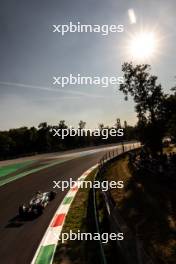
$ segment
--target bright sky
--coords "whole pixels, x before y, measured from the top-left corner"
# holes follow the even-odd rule
[[[1,21],[0,26],[0,61],[1,65],[0,78],[0,130],[27,125],[28,126],[37,125],[41,122],[46,121],[50,124],[57,124],[61,119],[65,119],[68,124],[76,126],[80,120],[87,121],[87,127],[96,127],[98,123],[113,124],[118,116],[123,120],[127,120],[129,124],[134,124],[136,120],[132,101],[125,102],[123,94],[118,91],[118,87],[112,86],[105,88],[94,86],[69,86],[57,89],[52,87],[52,76],[75,74],[79,73],[86,76],[122,76],[121,67],[122,62],[131,60],[152,63],[153,73],[159,76],[159,80],[167,92],[175,84],[176,66],[175,56],[176,52],[176,18],[175,14],[176,4],[175,0],[150,0],[146,1],[138,0],[131,1],[127,0],[86,0],[65,1],[47,0],[1,0],[0,17]],[[83,24],[123,24],[125,28],[124,33],[113,33],[107,37],[99,34],[88,34],[71,33],[63,37],[52,33],[52,24],[66,24],[70,21],[75,22],[79,21]]]

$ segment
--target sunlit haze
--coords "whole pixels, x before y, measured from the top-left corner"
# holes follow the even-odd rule
[[[158,48],[157,43],[157,39],[156,35],[152,32],[140,32],[135,34],[130,38],[129,43],[129,52],[133,59],[142,60],[149,59],[155,56]]]

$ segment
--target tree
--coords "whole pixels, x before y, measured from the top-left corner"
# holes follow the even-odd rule
[[[65,124],[65,120],[60,120],[58,128],[59,127],[60,129],[64,129],[69,127]]]
[[[122,128],[121,127],[121,122],[120,118],[117,118],[116,121],[115,125],[116,129]]]
[[[8,132],[0,132],[0,159],[5,159],[11,156],[12,155],[11,150],[11,149],[15,144],[15,143],[10,136]]]
[[[51,150],[51,142],[50,131],[51,127],[49,126],[48,126],[47,122],[43,122],[38,125],[39,130],[38,131],[38,138],[37,143],[38,151],[41,152],[47,152]]]
[[[124,128],[126,129],[128,126],[128,124],[126,120],[124,122]]]
[[[169,95],[165,101],[165,109],[166,109],[165,113],[165,118],[167,121],[167,136],[169,136],[174,140],[172,141],[176,142],[176,92],[173,94]],[[174,92],[174,89],[170,89],[173,90]]]
[[[78,125],[80,130],[81,129],[85,129],[86,125],[86,122],[85,122],[81,120],[80,121]]]
[[[89,138],[90,136],[88,132],[87,137],[86,138],[85,133],[83,133],[82,136],[78,137],[77,141],[79,146],[80,147],[84,147],[87,143],[88,140],[89,142]],[[78,129],[81,130],[83,130],[83,132],[86,126],[86,122],[85,122],[81,120],[80,121],[78,125]]]
[[[150,149],[152,155],[156,155],[158,151],[162,153],[162,137],[163,139],[165,129],[164,128],[164,101],[166,97],[163,92],[161,84],[157,84],[157,76],[151,75],[150,72],[151,68],[149,64],[134,65],[131,63],[124,63],[122,66],[122,70],[124,74],[124,83],[120,85],[119,90],[125,94],[125,100],[128,100],[128,95],[132,96],[135,103],[135,109],[137,114],[138,120],[138,128],[141,141]]]
[[[98,128],[100,131],[103,130],[104,126],[103,122],[102,124],[101,122],[98,126]]]

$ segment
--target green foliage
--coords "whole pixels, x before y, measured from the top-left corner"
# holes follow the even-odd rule
[[[165,114],[165,118],[167,121],[167,135],[171,137],[175,143],[176,141],[176,91],[175,94],[171,94],[170,97],[169,95],[165,101],[165,110],[166,108]]]
[[[68,136],[63,139],[59,137],[53,137],[53,133],[52,133],[51,129],[56,127],[62,130],[63,129],[68,128],[68,126],[65,121],[66,120],[61,120],[57,126],[51,126],[44,122],[39,124],[38,128],[32,127],[31,128],[23,127],[15,129],[11,129],[8,131],[0,131],[0,159],[5,159],[18,157],[28,155],[33,155],[37,153],[55,152],[58,151],[72,149],[82,147],[97,145],[105,144],[116,143],[122,140],[122,138],[114,137],[109,136],[109,137],[106,141],[100,137],[94,137],[89,134],[82,137],[75,136],[75,137]],[[125,135],[123,138],[126,140],[135,139],[135,128],[126,126],[124,131]],[[79,129],[84,129],[87,123],[81,120],[78,125]],[[101,124],[100,128],[106,127],[102,124]]]
[[[148,147],[154,156],[158,151],[162,152],[162,139],[164,135],[165,131],[165,111],[164,104],[166,96],[163,92],[161,85],[157,83],[157,77],[150,74],[151,67],[148,64],[134,65],[131,63],[124,63],[122,66],[122,70],[124,74],[124,83],[120,85],[119,90],[123,92],[125,96],[125,100],[128,100],[128,96],[131,95],[135,103],[135,109],[137,114],[138,120],[138,127],[137,127],[141,141]]]

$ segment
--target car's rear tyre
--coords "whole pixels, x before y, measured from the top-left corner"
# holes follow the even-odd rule
[[[24,217],[26,214],[26,209],[25,211],[26,207],[24,205],[20,205],[19,208],[18,213],[19,211],[19,216],[22,217]]]
[[[37,209],[37,214],[40,215],[43,213],[43,207],[42,206],[38,206]]]

